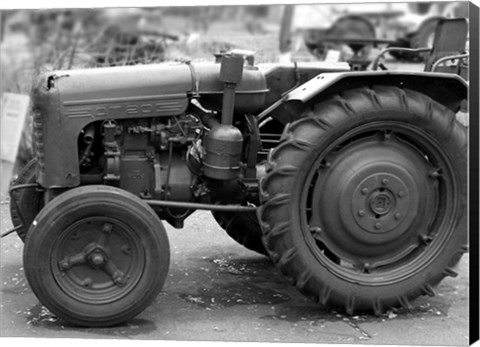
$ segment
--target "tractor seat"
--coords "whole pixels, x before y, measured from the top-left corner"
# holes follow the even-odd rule
[[[392,51],[419,53],[422,52],[431,52],[425,64],[424,72],[442,72],[459,74],[467,80],[468,74],[468,64],[466,61],[469,55],[465,50],[468,32],[468,23],[466,18],[455,18],[453,19],[444,19],[440,20],[436,28],[432,47],[419,48],[415,49],[396,47],[390,47],[383,50],[375,59],[372,64],[372,70],[376,70],[380,67],[383,71],[387,69],[380,61],[385,54]],[[458,63],[448,65],[445,63],[449,61],[455,61]]]

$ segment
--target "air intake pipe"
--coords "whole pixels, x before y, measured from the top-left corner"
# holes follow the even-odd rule
[[[219,80],[224,83],[224,92],[222,104],[222,111],[221,124],[214,125],[204,138],[204,146],[206,153],[203,163],[204,165],[204,173],[207,177],[220,180],[229,180],[237,178],[240,171],[240,166],[243,141],[243,136],[239,129],[232,125],[234,112],[235,98],[235,92],[237,85],[241,82],[243,73],[244,57],[243,55],[232,53],[227,53],[222,56],[221,61]]]

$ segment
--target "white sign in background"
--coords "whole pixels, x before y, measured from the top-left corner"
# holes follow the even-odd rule
[[[0,147],[0,159],[3,161],[7,161],[13,163],[15,162],[19,144],[21,139],[23,129],[30,100],[28,95],[8,93],[3,93],[1,101],[1,120],[0,125],[1,129],[0,140],[1,140]]]

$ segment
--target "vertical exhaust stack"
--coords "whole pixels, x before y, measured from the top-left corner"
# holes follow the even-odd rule
[[[223,55],[221,59],[220,73],[219,80],[224,83],[224,89],[221,124],[213,126],[204,139],[204,145],[206,152],[204,160],[204,173],[207,177],[220,180],[229,180],[237,178],[240,171],[240,166],[243,141],[243,137],[239,129],[232,125],[234,112],[235,100],[235,91],[237,86],[242,80],[244,61],[244,55],[232,53],[228,53]]]
[[[241,82],[243,73],[244,57],[236,54],[230,53],[222,56],[219,80],[224,83],[224,92],[222,108],[222,125],[232,125],[235,100],[235,92],[237,85]]]

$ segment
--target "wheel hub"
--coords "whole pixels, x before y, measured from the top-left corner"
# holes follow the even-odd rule
[[[383,215],[387,214],[391,211],[392,205],[392,200],[393,200],[390,195],[384,192],[380,191],[374,193],[374,196],[371,197],[370,202],[370,207],[372,211],[375,215]]]
[[[94,268],[98,268],[103,266],[104,265],[105,265],[108,260],[108,258],[106,254],[100,249],[95,247],[94,251],[89,254],[87,258],[90,263]]]
[[[386,233],[401,225],[405,219],[415,200],[415,196],[411,196],[406,181],[409,181],[407,177],[401,178],[397,175],[388,173],[381,173],[371,175],[358,184],[352,195],[352,212],[355,222],[361,229],[370,233]]]
[[[139,274],[133,272],[136,263],[141,262],[142,257],[138,248],[127,232],[128,227],[117,221],[105,222],[103,218],[97,217],[78,221],[65,231],[63,240],[59,242],[55,258],[59,258],[57,278],[61,287],[79,300],[84,301],[96,300],[100,302],[107,302],[124,295],[134,283]]]
[[[373,136],[343,150],[334,150],[324,158],[313,177],[315,184],[310,194],[312,210],[308,223],[310,231],[320,229],[322,233],[314,232],[313,238],[322,252],[326,250],[341,259],[354,264],[358,267],[373,268],[397,261],[419,246],[419,236],[427,232],[427,225],[421,217],[423,213],[435,203],[434,182],[427,175],[431,169],[423,157],[395,137]]]

